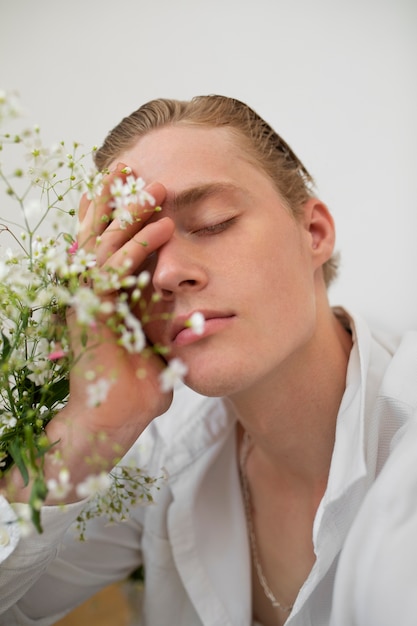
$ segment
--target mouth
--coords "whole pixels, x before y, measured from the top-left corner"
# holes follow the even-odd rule
[[[194,329],[188,323],[194,311],[185,316],[181,315],[175,318],[172,324],[170,336],[171,345],[178,347],[190,344],[200,340],[228,327],[236,317],[233,313],[214,311],[205,311],[203,310],[199,311],[203,316],[205,321],[202,332],[196,333]]]

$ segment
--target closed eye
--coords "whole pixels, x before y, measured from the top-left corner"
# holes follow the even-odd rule
[[[227,220],[205,226],[195,230],[192,232],[198,236],[211,235],[219,234],[224,231],[232,225],[238,218],[234,217]]]

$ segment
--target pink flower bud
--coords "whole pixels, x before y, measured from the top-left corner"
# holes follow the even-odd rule
[[[75,254],[78,250],[78,242],[76,241],[74,241],[68,249],[68,253],[71,254]]]
[[[61,359],[62,358],[66,356],[65,350],[59,349],[52,352],[48,355],[48,359],[52,361]]]

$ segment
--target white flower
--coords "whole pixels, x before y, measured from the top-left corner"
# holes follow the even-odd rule
[[[97,493],[101,493],[105,491],[110,487],[111,483],[111,477],[106,472],[102,472],[97,475],[91,475],[86,478],[83,482],[78,484],[76,488],[77,495],[81,498],[91,497]]]
[[[131,312],[125,302],[118,302],[116,309],[123,321],[123,324],[120,337],[118,342],[130,353],[140,353],[146,345],[146,339],[142,329],[142,326],[140,322]]]
[[[44,261],[48,270],[53,274],[57,274],[65,277],[69,277],[69,272],[68,257],[65,249],[56,246],[52,246],[44,253]]]
[[[35,385],[40,386],[44,384],[49,377],[51,372],[51,363],[47,360],[40,360],[36,362],[27,362],[27,368],[33,372],[26,377],[35,383]]]
[[[128,224],[132,224],[134,220],[133,214],[126,208],[122,206],[116,206],[114,210],[112,215],[113,219],[118,221],[121,229],[125,229]]]
[[[87,386],[87,406],[91,408],[98,406],[106,400],[109,390],[112,385],[111,381],[105,378],[101,378]]]
[[[17,257],[8,265],[9,269],[7,276],[7,282],[9,286],[11,286],[15,294],[19,296],[24,304],[30,304],[30,295],[33,290],[42,284],[39,276],[34,272],[33,268],[31,269],[25,266],[25,259]]]
[[[148,203],[153,206],[155,205],[155,198],[148,192],[144,189],[146,185],[145,181],[141,177],[137,178],[133,176],[128,176],[126,183],[128,184],[130,191],[131,195],[136,197],[136,202],[142,206]]]
[[[167,392],[173,389],[176,385],[178,383],[182,381],[188,370],[187,366],[179,358],[175,358],[170,361],[168,365],[165,369],[160,375],[160,385],[162,392]]]
[[[187,320],[185,325],[193,330],[196,335],[201,335],[204,331],[205,323],[205,319],[202,313],[198,312],[194,312],[188,320]]]
[[[100,310],[101,302],[98,296],[97,297],[91,289],[82,287],[69,299],[69,304],[73,306],[77,316],[77,320],[80,324],[84,324],[90,326],[94,323],[96,314]]]
[[[88,190],[87,193],[87,198],[91,200],[102,194],[103,188],[103,174],[100,172],[92,172],[85,178],[85,182]]]
[[[69,274],[76,275],[85,271],[95,266],[96,264],[96,257],[94,254],[87,252],[82,248],[80,248],[70,257],[71,261],[69,265]]]
[[[146,287],[150,282],[151,277],[150,272],[145,270],[140,273],[137,280],[137,284],[140,289],[142,289]]]
[[[43,241],[41,237],[38,237],[33,241],[31,250],[33,258],[37,260],[42,259],[50,246],[50,242]],[[25,214],[28,219],[33,216],[37,218],[37,219],[41,219],[42,215],[42,210],[40,204],[38,209],[36,203],[32,203],[26,212],[25,208]],[[39,211],[39,213],[36,212]]]
[[[110,187],[110,192],[114,198],[110,204],[114,210],[113,217],[120,222],[121,228],[125,228],[127,224],[133,223],[134,215],[129,211],[129,206],[133,204],[138,204],[143,207],[147,202],[151,205],[155,205],[155,200],[153,196],[145,190],[146,183],[141,177],[136,178],[132,175],[128,175],[125,182],[120,178],[116,178]]]
[[[7,427],[8,428],[12,428],[17,425],[17,421],[16,417],[11,414],[3,414],[2,417],[2,425]]]
[[[115,292],[121,289],[122,286],[120,277],[116,271],[110,271],[108,272],[95,271],[92,277],[94,281],[94,285],[97,292],[101,292],[106,291],[111,292]]]
[[[113,197],[112,201],[110,204],[110,206],[116,209],[120,208],[121,209],[127,208],[132,201],[132,197],[131,190],[129,184],[125,183],[121,178],[115,178],[113,182],[110,187],[110,192]]]
[[[42,307],[50,307],[51,303],[54,302],[61,305],[66,305],[69,301],[71,296],[68,290],[64,287],[60,285],[50,284],[46,288],[41,290],[37,292],[36,296],[35,305]]]
[[[110,192],[114,200],[117,198],[124,198],[130,194],[129,186],[120,178],[116,177],[110,187]]]
[[[57,499],[62,499],[66,497],[71,490],[72,486],[70,482],[70,472],[64,468],[60,470],[58,476],[58,480],[54,479],[48,479],[47,484],[48,491],[50,495]]]
[[[2,414],[0,424],[0,436],[4,434],[7,430],[15,427],[17,423],[17,419],[11,414],[6,412]],[[0,458],[4,458],[6,457],[2,457]],[[0,462],[0,466],[1,468],[1,464]]]
[[[129,353],[140,353],[144,348],[146,344],[146,339],[141,327],[137,327],[136,329],[130,330],[126,328],[122,330],[119,342]]]

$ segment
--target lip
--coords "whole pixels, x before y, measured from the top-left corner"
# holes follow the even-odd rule
[[[202,334],[196,334],[192,328],[186,326],[186,323],[195,311],[192,311],[186,315],[180,315],[175,318],[172,324],[170,335],[171,344],[178,347],[193,343],[211,335],[227,327],[236,316],[230,312],[211,311],[197,310],[204,316],[205,322]]]

